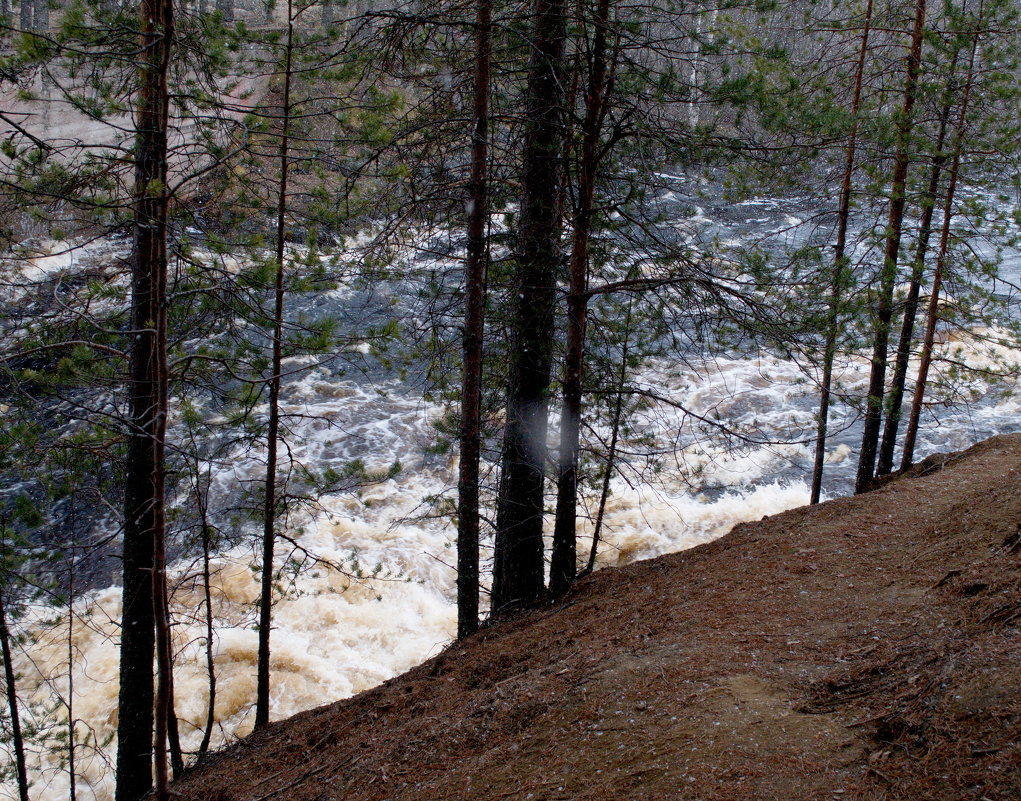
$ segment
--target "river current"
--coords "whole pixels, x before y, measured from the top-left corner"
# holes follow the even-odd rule
[[[294,373],[282,392],[290,464],[343,472],[356,458],[377,480],[296,508],[287,519],[287,532],[296,545],[281,542],[279,593],[274,609],[271,716],[276,719],[365,690],[443,650],[455,634],[454,531],[449,515],[431,514],[425,499],[453,495],[457,462],[431,448],[445,407],[424,397],[419,379],[372,368],[364,347],[353,346],[343,366],[302,356],[288,362]],[[817,388],[812,374],[792,361],[762,351],[692,361],[650,360],[633,380],[635,385],[670,400],[636,412],[631,425],[661,452],[655,472],[623,472],[612,480],[597,565],[603,568],[686,548],[720,537],[738,522],[758,519],[807,502]],[[29,752],[36,800],[68,797],[66,726],[71,677],[79,798],[111,799],[116,722],[119,587],[94,589],[74,601],[70,625],[66,607],[30,606],[17,661],[26,716],[35,731]],[[1002,343],[994,320],[978,328],[941,334],[940,356],[972,369],[942,383],[930,399],[917,454],[960,449],[993,434],[1021,429],[1017,381],[1021,354]],[[250,732],[254,716],[258,559],[253,538],[213,555],[216,687],[214,743],[226,742]],[[809,200],[764,198],[726,204],[715,191],[685,191],[681,178],[655,201],[682,236],[729,244],[763,243],[766,248],[795,248],[819,235]],[[173,564],[177,710],[186,751],[196,749],[204,723],[209,686],[205,666],[205,624],[197,557],[191,550]],[[124,244],[102,240],[75,248],[45,244],[52,254],[4,267],[18,273],[3,289],[9,299],[99,259],[123,255]],[[832,413],[825,490],[831,498],[849,491],[860,433],[856,410],[839,403]],[[199,465],[211,482],[210,508],[234,498],[240,485],[257,480],[265,462],[260,450],[240,449]],[[340,284],[335,290],[298,300],[295,313],[343,315],[346,308],[366,315],[366,290]],[[836,379],[843,393],[862,395],[868,379],[868,361],[863,353],[839,361]],[[753,442],[719,438],[681,408],[756,434]],[[397,296],[404,313],[414,313],[415,299],[397,283],[376,293]],[[1016,284],[1021,259],[1014,251],[1005,252],[1000,275]],[[586,548],[592,523],[581,522],[581,548]],[[456,257],[431,255],[452,268]],[[383,476],[396,461],[400,471]],[[584,504],[592,512],[594,492]],[[177,504],[191,503],[183,492]]]

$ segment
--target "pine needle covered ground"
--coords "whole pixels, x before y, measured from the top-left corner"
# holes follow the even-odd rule
[[[491,627],[408,673],[361,695],[284,720],[210,758],[174,787],[179,797],[196,801],[404,800],[439,801],[502,799],[625,801],[632,799],[799,799],[1017,800],[1021,791],[1021,434],[992,438],[921,475],[902,477],[867,495],[803,508],[739,527],[716,543],[597,574],[582,582],[565,603]]]

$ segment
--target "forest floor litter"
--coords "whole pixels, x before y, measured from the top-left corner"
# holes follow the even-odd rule
[[[582,580],[563,602],[491,626],[405,674],[351,698],[282,720],[210,757],[173,786],[178,798],[196,801],[417,801],[698,799],[702,801],[899,799],[1017,801],[1021,794],[1021,434],[994,437],[952,458],[932,459],[867,495],[842,498],[737,526],[726,537],[689,550],[596,573]]]

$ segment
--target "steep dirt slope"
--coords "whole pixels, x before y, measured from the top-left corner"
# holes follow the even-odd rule
[[[983,442],[929,475],[898,480],[866,496],[842,499],[739,526],[725,538],[692,550],[597,574],[583,582],[565,603],[490,628],[375,690],[280,722],[210,759],[175,786],[180,797],[204,801],[556,799],[626,800],[631,799],[1011,799],[1021,799],[1021,435]]]

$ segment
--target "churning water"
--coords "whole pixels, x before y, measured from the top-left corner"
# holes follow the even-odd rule
[[[456,463],[429,451],[443,407],[424,399],[411,383],[382,375],[354,378],[329,365],[309,366],[286,385],[283,396],[290,464],[341,471],[356,458],[379,479],[294,510],[286,520],[289,538],[278,546],[280,575],[274,615],[271,716],[276,719],[359,692],[405,670],[442,649],[454,635],[454,529],[449,516],[431,514],[426,499],[450,494],[456,482]],[[757,519],[805,503],[817,390],[801,366],[782,358],[765,354],[716,358],[695,363],[650,362],[634,382],[665,399],[635,413],[630,425],[661,452],[654,469],[624,468],[612,483],[598,564],[605,567],[689,547],[720,537],[738,522]],[[73,700],[79,798],[110,799],[116,722],[119,589],[111,586],[76,599],[70,621],[66,610],[40,606],[29,608],[17,663],[26,716],[34,730],[30,755],[35,799],[67,798],[67,699]],[[222,743],[250,732],[254,714],[258,559],[252,540],[215,553],[212,585],[216,679],[215,742]],[[979,372],[963,377],[951,387],[955,399],[969,402],[943,408],[936,397],[922,433],[919,453],[959,449],[989,435],[1018,428],[1017,372],[1003,379]],[[205,721],[209,682],[205,666],[205,613],[197,560],[188,554],[173,565],[177,710],[186,751],[197,748]],[[679,229],[738,241],[796,230],[806,211],[774,199],[746,202],[724,214],[673,194],[661,200],[685,209]],[[941,354],[970,367],[1010,373],[1021,361],[1017,352],[986,340],[998,333],[989,327],[944,337]],[[833,411],[826,486],[831,494],[847,491],[859,435],[855,411],[840,404]],[[210,507],[229,502],[242,484],[256,480],[264,466],[259,454],[239,450],[200,466],[211,482]],[[6,291],[17,297],[29,280],[44,281],[89,259],[82,250],[36,259]],[[861,355],[840,362],[837,379],[844,393],[862,395],[867,381],[868,361]],[[751,441],[720,438],[688,412],[755,434]],[[356,294],[340,289],[326,300],[334,314]],[[119,246],[98,242],[90,246],[108,258]],[[582,549],[592,524],[581,523]],[[391,476],[385,470],[398,460],[402,470]]]

